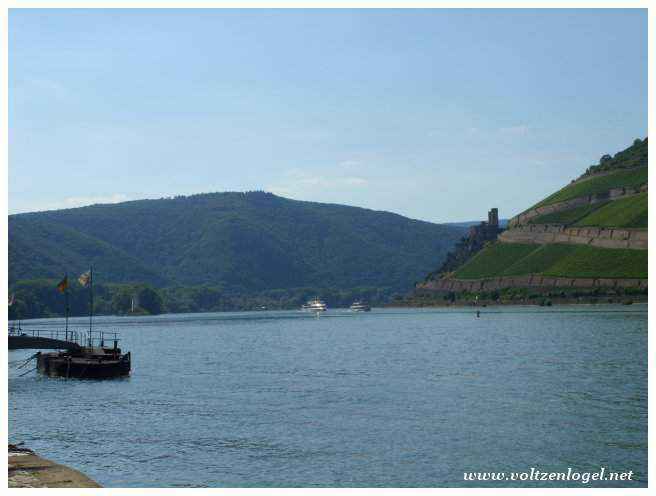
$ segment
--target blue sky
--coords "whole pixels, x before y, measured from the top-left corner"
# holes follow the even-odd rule
[[[9,109],[10,114],[9,213],[204,192],[264,189],[294,199],[350,204],[435,222],[483,219],[489,207],[498,206],[502,217],[512,216],[567,183],[606,153],[616,153],[647,133],[647,10],[10,10]]]

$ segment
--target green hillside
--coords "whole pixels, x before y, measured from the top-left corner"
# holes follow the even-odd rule
[[[534,208],[589,195],[603,193],[612,188],[639,186],[647,183],[648,175],[647,169],[648,163],[648,138],[635,140],[631,146],[617,153],[613,156],[607,155],[602,156],[598,164],[589,167],[577,182],[572,182],[530,208]],[[599,173],[603,173],[603,175],[594,176]]]
[[[531,253],[537,245],[510,244],[506,245],[499,243],[494,243],[484,249],[475,255],[459,269],[454,274],[455,278],[468,279],[475,279],[493,277],[502,275],[505,270],[513,265],[517,260],[521,259]]]
[[[648,167],[642,167],[634,170],[618,170],[609,174],[590,178],[580,182],[568,185],[540,202],[532,208],[548,205],[580,197],[607,192],[609,189],[624,187],[636,187],[646,183],[648,179]]]
[[[395,214],[347,206],[296,201],[261,192],[245,193],[218,193],[154,200],[145,200],[9,216],[9,282],[59,276],[66,270],[74,274],[84,271],[92,263],[98,280],[107,283],[147,282],[157,286],[190,286],[208,284],[244,294],[272,289],[308,287],[342,288],[381,287],[405,290],[441,261],[451,247],[466,231],[462,227],[438,225],[406,218]]]
[[[563,211],[547,214],[533,218],[528,222],[532,224],[556,224],[570,226],[589,227],[594,226],[610,228],[648,228],[648,193],[644,192],[633,196],[613,201],[600,202],[586,205]]]
[[[636,139],[631,146],[617,153],[613,156],[607,155],[602,156],[598,164],[590,166],[582,177],[596,173],[619,169],[632,168],[636,167],[647,166],[648,162],[648,138],[641,139]]]
[[[529,224],[550,224],[569,225],[573,224],[587,216],[599,208],[605,205],[608,202],[598,202],[600,203],[589,204],[563,211],[556,212],[535,217],[528,221]]]
[[[587,244],[539,244],[542,240],[536,237],[534,244],[528,244],[494,241],[466,261],[449,276],[458,279],[480,279],[503,276],[516,276],[534,274],[561,277],[596,278],[647,278],[647,251],[634,244],[631,249],[617,249],[601,248]],[[577,198],[584,198],[594,194],[605,193],[612,189],[624,187],[639,187],[648,184],[647,140],[636,139],[633,145],[613,156],[605,155],[596,166],[590,167],[578,182],[573,182],[541,201],[535,206],[542,206]],[[648,229],[648,196],[647,191],[624,198],[584,205],[531,218],[529,224],[552,224],[577,227],[590,227]],[[521,236],[532,236],[531,232],[523,231]]]
[[[120,282],[144,282],[160,285],[166,283],[166,279],[122,250],[112,246],[108,243],[64,225],[56,225],[36,216],[9,216],[9,283],[21,279],[61,278],[67,270],[74,276],[88,269],[89,265],[94,265],[104,271],[105,267],[111,267],[112,280]]]
[[[647,250],[607,249],[592,247],[584,245],[574,245],[552,244],[546,245],[503,243],[496,243],[476,255],[455,273],[457,279],[472,279],[533,274],[540,274],[548,276],[594,278],[647,278]]]
[[[605,203],[601,207],[594,210],[574,223],[575,226],[591,226],[625,228],[642,228],[646,229],[648,226],[648,196],[646,192],[634,196]]]

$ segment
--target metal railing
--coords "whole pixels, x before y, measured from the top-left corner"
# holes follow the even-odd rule
[[[117,332],[100,330],[96,331],[92,331],[77,329],[78,330],[50,329],[27,329],[11,325],[9,325],[9,336],[29,336],[39,338],[45,338],[58,340],[76,344],[82,347],[105,347],[107,344],[117,349],[120,340]]]
[[[87,346],[100,347],[104,347],[108,344],[113,345],[114,349],[118,347],[119,338],[117,332],[103,331],[91,331],[91,333],[87,332],[87,336],[88,342]]]

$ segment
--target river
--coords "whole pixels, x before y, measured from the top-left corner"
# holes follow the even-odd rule
[[[84,472],[106,487],[267,487],[326,486],[330,487],[559,486],[583,487],[577,482],[464,482],[464,471],[562,471],[633,470],[633,481],[614,483],[626,487],[647,486],[647,306],[603,306],[483,308],[479,319],[471,309],[377,309],[365,314],[332,309],[318,318],[301,312],[255,312],[95,318],[97,328],[120,331],[122,349],[132,352],[132,377],[108,381],[50,379],[10,366],[33,351],[9,351],[9,442],[23,442],[41,455]],[[23,327],[61,327],[62,319],[23,322]],[[72,324],[84,326],[85,318],[71,320]],[[614,484],[590,482],[587,486]]]

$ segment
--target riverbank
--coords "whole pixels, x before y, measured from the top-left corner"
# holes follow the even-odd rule
[[[561,306],[584,305],[599,305],[618,304],[627,305],[647,303],[648,299],[647,295],[633,295],[629,297],[611,297],[605,296],[595,297],[583,297],[577,298],[553,296],[542,296],[533,298],[483,299],[476,300],[470,299],[459,299],[451,300],[447,294],[440,297],[415,297],[393,302],[385,306],[385,308],[425,308],[468,307],[517,306]]]
[[[55,463],[39,456],[29,449],[9,444],[8,449],[8,488],[97,488],[101,486],[90,478],[78,471]]]

